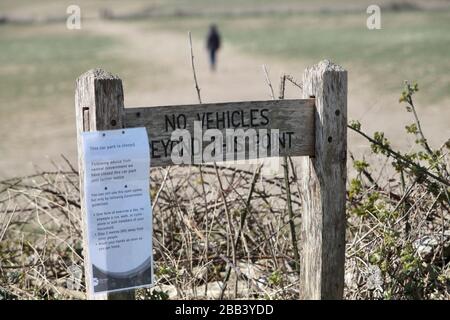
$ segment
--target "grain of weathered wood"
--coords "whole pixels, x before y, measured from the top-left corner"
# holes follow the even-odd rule
[[[339,299],[343,298],[345,249],[345,227],[346,173],[347,135],[346,129],[347,119],[347,73],[343,68],[328,61],[323,61],[318,64],[305,70],[303,77],[303,97],[308,98],[315,97],[316,102],[315,125],[315,157],[301,159],[300,173],[303,209],[301,230],[302,252],[300,294],[303,299]]]
[[[84,171],[83,152],[81,134],[84,131],[109,130],[123,128],[123,109],[124,111],[122,82],[118,77],[99,69],[95,69],[87,72],[79,77],[76,84],[75,102],[77,130],[78,156],[80,184],[80,190],[84,190]],[[134,299],[134,290],[115,293],[97,295],[93,296],[90,290],[89,267],[90,269],[88,246],[87,221],[86,211],[84,199],[84,192],[81,192],[81,210],[83,222],[83,250],[85,265],[85,271],[88,299]]]
[[[247,129],[250,127],[256,129],[279,129],[280,133],[287,132],[292,132],[292,148],[280,149],[280,155],[295,156],[314,155],[314,99],[303,99],[299,100],[258,101],[244,102],[222,103],[155,107],[125,108],[124,124],[125,128],[138,127],[146,127],[152,147],[159,152],[156,157],[152,155],[151,166],[164,166],[173,164],[169,152],[167,155],[163,152],[162,145],[159,141],[170,141],[172,130],[171,126],[167,131],[166,116],[176,120],[180,117],[181,129],[184,129],[184,115],[186,118],[186,128],[193,135],[193,124],[200,119],[206,119],[203,114],[209,113],[210,127],[205,123],[203,129],[213,128],[221,130],[224,136],[228,116],[235,114],[235,124],[244,124],[248,126],[237,125],[237,128]],[[261,119],[260,110],[268,110],[264,113],[268,118],[269,122],[265,125],[265,119]],[[219,117],[225,117],[225,123],[221,122],[217,125],[217,112]],[[253,113],[253,120],[253,127],[250,118]],[[234,128],[232,124],[229,128]]]

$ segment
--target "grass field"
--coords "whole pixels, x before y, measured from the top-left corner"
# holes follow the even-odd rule
[[[411,12],[398,14],[388,13],[382,15],[382,30],[370,31],[365,27],[365,15],[357,14],[327,14],[283,15],[255,18],[226,18],[220,17],[214,20],[220,26],[224,39],[225,45],[230,44],[250,55],[268,55],[278,59],[299,60],[311,63],[329,57],[344,65],[351,65],[371,75],[374,85],[390,91],[397,90],[404,79],[419,80],[422,87],[427,89],[428,102],[437,103],[450,97],[449,85],[450,81],[448,52],[450,44],[450,11],[445,12]],[[4,104],[16,101],[18,97],[32,96],[41,93],[45,93],[44,98],[54,95],[62,95],[73,89],[73,83],[67,80],[92,66],[103,66],[108,69],[122,71],[130,67],[125,66],[126,57],[117,57],[107,53],[110,48],[121,43],[119,39],[108,38],[91,35],[64,32],[65,28],[59,28],[52,25],[43,27],[17,26],[8,26],[0,28],[0,68],[2,75],[9,77],[0,87],[0,96]],[[192,29],[194,36],[203,37],[211,20],[199,18],[178,18],[176,19],[162,19],[150,22],[151,28],[185,32]],[[40,79],[48,79],[49,83],[38,81],[34,76]]]
[[[29,166],[33,163],[44,163],[46,156],[52,154],[51,150],[60,149],[57,153],[72,154],[71,149],[64,148],[58,141],[71,140],[74,132],[73,121],[73,97],[76,78],[88,69],[101,66],[115,72],[121,72],[125,63],[114,55],[114,49],[118,43],[117,39],[91,34],[63,33],[66,28],[55,28],[55,26],[5,26],[0,28],[0,72],[2,80],[0,87],[0,119],[7,119],[0,130],[4,141],[0,145],[0,153],[2,157],[0,168],[0,176],[6,176],[33,171]]]
[[[130,0],[126,1],[116,0],[42,0],[38,2],[27,0],[3,0],[0,4],[0,12],[27,14],[56,14],[64,11],[70,5],[79,5],[91,15],[95,13],[98,9],[107,7],[117,12],[125,12],[133,10],[140,10],[148,8],[154,8],[162,11],[181,10],[190,10],[197,11],[202,10],[217,11],[223,9],[228,10],[234,10],[274,8],[296,8],[316,10],[316,8],[345,7],[349,7],[368,6],[374,2],[371,0],[343,0],[338,3],[334,0],[318,0],[313,3],[308,0],[284,0],[280,1],[266,0],[230,0],[226,1],[218,0]],[[376,4],[383,5],[393,2],[392,0],[379,0]]]
[[[73,90],[73,80],[82,72],[97,65],[102,65],[114,69],[119,68],[121,62],[116,59],[109,57],[107,53],[115,44],[116,40],[97,36],[80,36],[76,34],[69,35],[53,31],[46,27],[30,29],[29,27],[5,27],[0,29],[0,45],[2,49],[0,56],[0,71],[6,79],[0,87],[0,94],[2,101],[1,110],[10,112],[12,108],[29,108],[46,106],[53,101],[72,94]]]

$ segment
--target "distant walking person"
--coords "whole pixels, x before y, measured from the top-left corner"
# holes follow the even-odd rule
[[[214,71],[216,68],[216,54],[219,49],[221,45],[221,40],[216,25],[212,24],[210,27],[207,38],[207,48],[209,53],[210,63],[211,70]]]

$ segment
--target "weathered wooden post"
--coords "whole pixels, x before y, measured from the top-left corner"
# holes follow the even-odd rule
[[[300,294],[302,299],[342,299],[344,282],[345,240],[345,225],[346,217],[345,212],[346,196],[347,110],[347,73],[343,68],[326,60],[305,70],[303,77],[303,98],[315,98],[316,103],[315,120],[315,157],[303,157],[301,161],[300,170],[303,205],[301,233],[302,249]]]
[[[115,293],[104,294],[92,296],[90,288],[89,256],[88,248],[87,221],[86,210],[84,200],[84,173],[83,150],[81,143],[81,133],[84,131],[89,131],[119,129],[123,127],[124,103],[122,83],[121,79],[111,74],[100,69],[91,70],[80,76],[77,80],[75,98],[77,133],[79,171],[81,196],[81,211],[83,222],[83,240],[86,284],[87,288],[88,299],[134,299],[134,290]]]

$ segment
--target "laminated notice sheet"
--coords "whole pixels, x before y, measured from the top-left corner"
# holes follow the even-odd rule
[[[150,156],[147,132],[145,128],[87,132],[82,133],[82,139],[84,163],[84,197],[86,212],[88,237],[90,280],[90,289],[94,294],[108,292],[124,290],[153,285],[152,228],[152,211],[149,193],[149,178]]]

